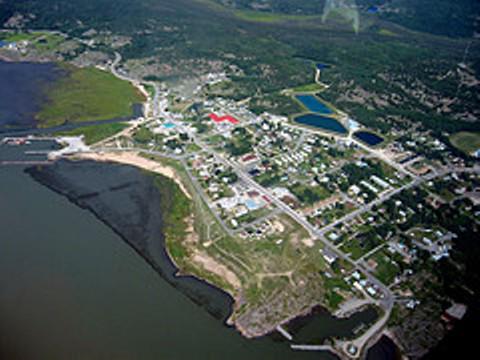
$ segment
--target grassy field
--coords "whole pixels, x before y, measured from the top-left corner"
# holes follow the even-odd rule
[[[309,93],[311,92],[316,93],[324,90],[325,88],[326,87],[322,85],[317,83],[311,83],[309,84],[301,85],[292,89],[291,90],[296,93]]]
[[[7,42],[33,41],[36,40],[44,35],[47,35],[47,33],[39,32],[26,32],[12,33],[8,32],[0,35],[1,39]]]
[[[24,41],[28,41],[32,43],[37,50],[42,51],[48,51],[53,49],[66,39],[62,36],[57,34],[46,32],[7,32],[0,35],[0,39],[10,43]]]
[[[472,153],[480,148],[480,133],[466,132],[459,132],[451,135],[450,140],[451,144],[460,150],[468,154]]]
[[[277,23],[287,21],[303,21],[307,20],[320,19],[320,17],[318,16],[294,15],[290,15],[275,13],[260,12],[247,10],[238,10],[234,12],[234,15],[243,20],[255,22],[266,23]]]
[[[59,35],[53,34],[45,34],[45,35],[37,39],[36,40],[34,44],[35,48],[40,51],[50,51],[56,48],[64,41],[65,41],[65,38]]]
[[[388,255],[385,250],[381,249],[370,257],[372,259],[377,263],[377,268],[376,266],[375,273],[376,277],[386,285],[391,284],[399,273],[399,267]]]
[[[80,127],[70,131],[57,133],[56,135],[69,136],[75,136],[84,135],[84,140],[87,145],[90,145],[112,136],[129,126],[125,123],[117,122],[119,123],[112,123],[102,124],[87,126]]]
[[[95,68],[75,68],[71,66],[65,65],[68,75],[57,82],[46,90],[48,100],[42,110],[36,115],[40,127],[50,127],[70,123],[104,120],[131,116],[133,113],[132,104],[144,101],[144,97],[129,83],[116,78],[111,74]]]
[[[342,300],[349,297],[351,291],[341,278],[333,278],[325,285],[325,270],[336,275],[335,271],[329,268],[322,256],[320,244],[315,244],[310,248],[304,245],[303,240],[309,237],[308,233],[297,223],[283,214],[270,219],[282,228],[262,238],[250,239],[227,235],[194,188],[187,173],[180,163],[153,156],[144,156],[174,168],[193,198],[188,200],[175,184],[173,196],[168,190],[165,211],[175,214],[166,218],[166,244],[170,255],[180,269],[181,273],[195,275],[229,292],[235,296],[240,290],[244,300],[240,306],[234,309],[231,319],[245,328],[256,330],[265,329],[293,314],[301,312],[306,307],[321,304],[331,310],[336,309]],[[236,288],[222,276],[212,272],[193,260],[193,255],[203,253],[235,274],[240,283],[240,289]],[[187,225],[185,218],[190,212],[193,216],[195,229],[199,240],[189,240],[185,238]],[[169,182],[161,177],[158,183],[160,189],[170,187]],[[257,321],[257,310],[262,316],[261,321]]]

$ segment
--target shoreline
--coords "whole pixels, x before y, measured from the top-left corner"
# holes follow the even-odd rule
[[[165,243],[165,239],[162,240],[163,246],[167,261],[172,268],[173,272],[169,274],[168,269],[164,268],[153,258],[139,248],[137,244],[109,221],[103,217],[101,213],[89,205],[80,203],[77,197],[65,190],[57,188],[54,184],[44,180],[35,173],[35,168],[28,167],[23,171],[35,181],[44,186],[53,192],[65,198],[71,203],[76,206],[91,213],[95,218],[114,232],[125,243],[147,263],[157,274],[169,284],[178,290],[197,305],[202,307],[211,315],[215,318],[221,320],[228,327],[230,327],[229,319],[231,318],[233,306],[235,302],[235,298],[227,291],[217,286],[202,278],[190,273],[183,273],[172,257]],[[220,314],[213,308],[211,303],[205,298],[204,294],[199,297],[196,296],[195,289],[183,281],[193,281],[204,287],[205,291],[218,293],[212,295],[215,299],[221,294],[224,299],[227,298],[230,304],[228,308],[223,308]],[[81,161],[94,161],[92,160],[78,160]],[[173,280],[178,278],[180,282]],[[68,158],[67,161],[73,161]],[[127,167],[132,165],[123,165]]]
[[[275,333],[277,325],[284,326],[297,319],[308,318],[315,315],[318,308],[329,313],[332,316],[338,319],[345,319],[368,308],[368,304],[364,304],[338,316],[335,312],[331,312],[328,308],[317,302],[312,304],[301,312],[288,315],[277,324],[267,331],[257,332],[253,332],[239,323],[235,317],[235,307],[238,306],[238,293],[235,294],[228,290],[220,287],[206,279],[196,274],[182,270],[170,253],[168,246],[165,244],[165,250],[170,260],[177,270],[175,274],[176,277],[192,277],[198,280],[222,291],[230,296],[233,302],[229,310],[230,314],[224,322],[228,327],[233,327],[244,337],[248,339],[260,338]],[[106,163],[115,163],[125,165],[132,166],[164,176],[174,181],[185,195],[192,201],[192,198],[181,178],[172,167],[165,165],[159,163],[141,156],[139,151],[121,152],[88,153],[78,154],[71,159],[88,160]],[[215,272],[211,272],[219,277],[220,275]],[[200,266],[202,264],[194,263]]]
[[[155,161],[142,157],[139,151],[134,151],[130,152],[118,153],[113,152],[97,153],[89,153],[77,154],[71,158],[77,160],[88,160],[106,163],[114,163],[131,166],[157,174],[164,176],[174,181],[189,200],[192,200],[192,197],[179,175],[177,175],[176,170],[167,165],[163,165]],[[229,295],[233,301],[231,308],[229,310],[229,315],[225,321],[225,324],[230,327],[235,327],[245,338],[251,338],[251,336],[246,336],[247,332],[242,329],[232,318],[234,314],[234,309],[238,301],[238,295],[227,289],[222,288],[214,284],[207,279],[190,272],[185,272],[176,262],[165,243],[165,250],[170,260],[176,269],[175,277],[192,277],[215,288],[216,288]],[[215,272],[211,271],[215,276],[221,276]],[[254,336],[259,337],[270,333]]]
[[[133,166],[154,173],[164,176],[174,181],[189,200],[192,200],[192,195],[189,193],[187,188],[180,177],[176,173],[174,169],[167,165],[164,165],[141,156],[139,151],[133,151],[129,152],[124,152],[120,153],[116,152],[102,152],[100,153],[96,152],[76,154],[70,158],[72,159],[85,160],[89,160],[106,163],[110,162]]]
[[[180,176],[177,175],[176,170],[169,166],[161,164],[155,161],[142,157],[139,151],[133,151],[131,152],[117,153],[113,152],[97,153],[89,153],[77,154],[71,158],[71,160],[84,161],[93,161],[103,163],[110,163],[131,166],[157,174],[164,176],[174,181],[189,200],[192,200],[192,197]],[[207,279],[191,272],[186,272],[179,266],[170,252],[170,250],[165,242],[164,247],[165,251],[170,261],[174,266],[176,270],[174,275],[178,278],[185,277],[195,278],[199,281],[219,290],[229,295],[233,302],[229,310],[229,314],[224,322],[229,328],[233,326],[242,333],[236,325],[235,321],[231,321],[234,313],[234,308],[238,301],[238,295],[227,289],[221,288]],[[215,272],[205,269],[217,276],[221,276]],[[120,233],[119,235],[128,243],[128,242]],[[107,222],[105,222],[108,227],[109,225]],[[229,282],[227,278],[225,281]]]
[[[176,263],[174,258],[172,257],[168,248],[165,243],[165,250],[170,260],[174,265],[177,270],[174,276],[181,277],[192,277],[198,280],[216,288],[229,295],[233,301],[229,315],[225,322],[227,326],[234,327],[244,337],[248,339],[252,339],[270,335],[275,332],[278,325],[285,325],[299,318],[313,316],[318,307],[336,317],[334,313],[330,312],[327,308],[318,303],[312,304],[299,313],[291,314],[283,319],[273,327],[267,331],[259,332],[253,332],[240,324],[235,317],[235,307],[238,306],[238,294],[233,293],[227,289],[222,288],[214,284],[208,280],[191,272],[186,272]],[[149,171],[169,178],[175,182],[186,196],[191,200],[192,198],[181,178],[176,174],[176,170],[170,167],[148,159],[141,156],[139,151],[118,153],[114,152],[96,153],[85,153],[72,157],[72,159],[96,161],[106,163],[116,163],[124,165],[133,166],[143,170]],[[362,311],[364,307],[354,310]],[[216,275],[219,276],[216,272],[211,272]],[[346,317],[352,316],[352,313],[347,316]],[[202,264],[194,263],[200,266]],[[337,317],[340,319],[344,317]]]

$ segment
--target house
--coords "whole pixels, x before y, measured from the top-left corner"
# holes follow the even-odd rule
[[[348,193],[351,194],[355,195],[357,196],[361,191],[361,190],[357,185],[353,185],[348,189]]]
[[[366,292],[367,291],[369,295],[373,297],[377,295],[377,291],[371,286],[370,286],[366,288]]]
[[[234,207],[238,205],[238,198],[236,197],[224,197],[218,201],[218,205],[222,208],[228,211],[233,209]]]
[[[329,234],[328,237],[330,240],[334,241],[338,240],[339,236],[336,232],[333,232]]]
[[[467,306],[463,304],[457,303],[455,303],[449,308],[445,311],[446,315],[456,320],[461,320],[464,316],[465,315],[467,310]]]
[[[371,180],[375,182],[377,184],[384,188],[388,188],[390,187],[389,184],[375,175],[372,175],[371,178]]]
[[[337,260],[338,256],[332,251],[328,249],[322,249],[323,257],[328,264],[331,265]]]

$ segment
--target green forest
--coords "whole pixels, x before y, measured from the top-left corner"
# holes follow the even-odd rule
[[[252,1],[225,1],[215,0],[178,1],[160,0],[118,1],[102,0],[30,0],[22,1],[4,0],[0,20],[4,23],[15,14],[32,14],[22,26],[26,28],[59,30],[73,36],[79,36],[92,29],[127,36],[133,39],[129,45],[119,49],[124,59],[153,59],[176,69],[178,77],[190,76],[193,68],[176,66],[182,61],[219,61],[236,67],[242,71],[230,74],[231,82],[225,96],[238,100],[249,98],[252,110],[258,113],[265,111],[289,116],[299,110],[288,97],[282,95],[283,90],[313,84],[315,62],[331,65],[322,75],[322,80],[330,86],[328,91],[322,93],[322,97],[349,113],[362,124],[385,134],[393,127],[410,127],[413,123],[438,132],[480,131],[479,122],[466,121],[456,115],[469,113],[478,117],[479,87],[461,85],[462,78],[458,73],[459,62],[466,62],[468,76],[480,77],[480,41],[471,37],[476,16],[479,12],[479,2],[471,0],[458,1],[358,0],[361,28],[358,34],[340,16],[323,23],[318,16],[323,8],[323,1],[270,1],[271,7],[256,11],[254,16],[249,16]],[[354,103],[343,96],[356,88],[380,98],[389,98],[387,105]],[[426,106],[414,95],[420,89],[435,98],[454,100],[446,113],[439,108]],[[262,11],[276,14],[299,15],[274,18],[261,16]],[[158,73],[152,73],[146,78],[162,80]],[[369,13],[370,6],[377,6],[379,10],[373,14]],[[113,53],[112,49],[105,47],[101,51]],[[446,18],[445,13],[453,14]],[[399,9],[393,12],[387,9]]]

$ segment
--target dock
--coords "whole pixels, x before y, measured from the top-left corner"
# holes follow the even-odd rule
[[[293,340],[293,336],[286,330],[280,325],[279,324],[276,328],[277,331],[284,336],[287,340],[291,341]]]
[[[336,354],[338,354],[338,352],[330,345],[315,345],[297,344],[293,344],[290,346],[292,350],[305,351],[327,351],[332,352]]]
[[[49,165],[53,163],[54,162],[46,160],[40,161],[24,161],[18,160],[20,161],[0,161],[0,166],[25,166],[44,165]]]

